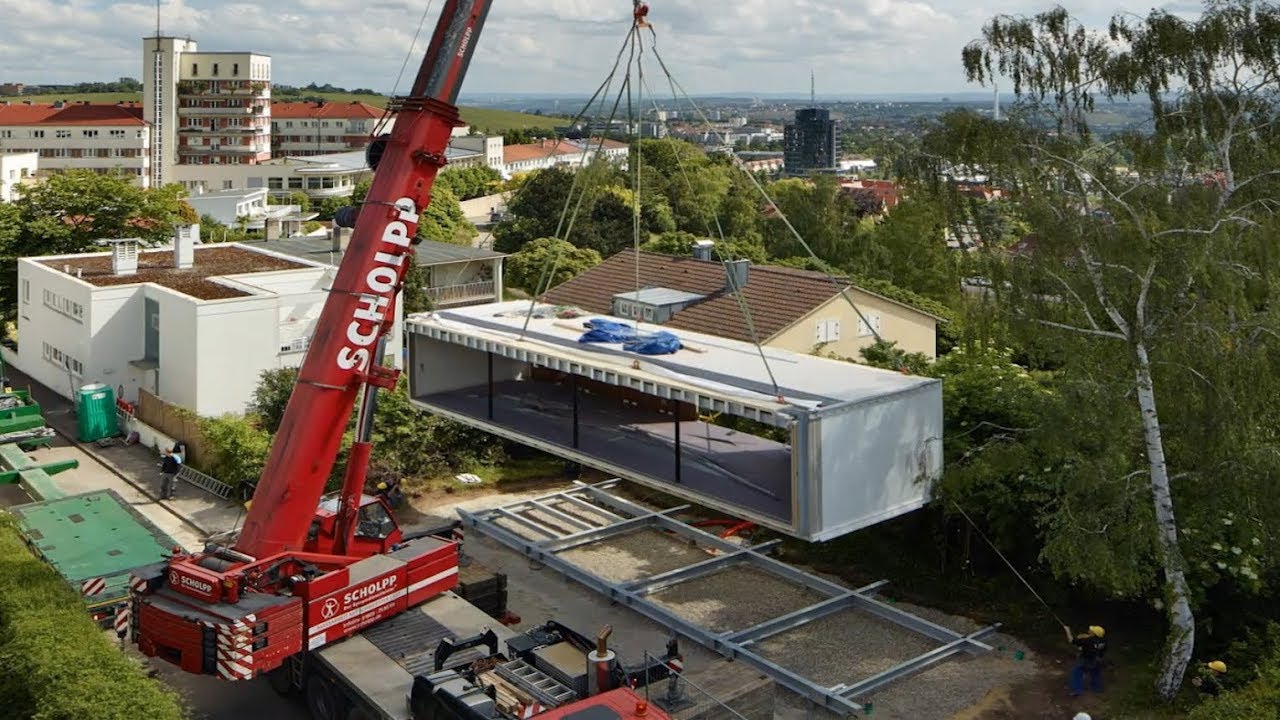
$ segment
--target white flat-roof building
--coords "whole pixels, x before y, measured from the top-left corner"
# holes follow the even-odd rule
[[[38,153],[32,152],[24,153],[0,153],[0,202],[12,202],[18,199],[18,187],[23,184],[34,181],[38,168]]]
[[[136,240],[114,240],[109,252],[25,258],[18,261],[19,367],[29,375],[68,398],[85,383],[100,382],[113,386],[126,401],[138,402],[139,388],[205,416],[245,410],[264,370],[300,365],[336,272],[333,266],[236,244],[199,245],[189,228],[170,249],[142,250]],[[398,323],[388,337],[387,353],[393,365],[401,364],[401,336]]]
[[[301,234],[301,228],[304,223],[317,217],[318,213],[303,213],[299,205],[268,205],[268,191],[262,188],[224,190],[189,196],[187,201],[200,217],[209,216],[222,225],[237,227],[242,223],[247,230],[264,230],[266,239],[273,239]]]
[[[5,101],[0,103],[0,154],[37,153],[41,171],[58,172],[73,169],[88,169],[101,173],[120,172],[133,178],[145,188],[150,185],[150,130],[142,116],[142,108],[135,103],[101,104],[55,102],[49,104]]]

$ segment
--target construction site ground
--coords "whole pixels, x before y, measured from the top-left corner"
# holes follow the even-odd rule
[[[1065,696],[1066,656],[1047,658],[1034,654],[1014,638],[996,634],[986,641],[997,649],[988,655],[956,657],[859,701],[871,703],[873,717],[921,720],[1053,720],[1098,707],[1091,697],[1078,702]],[[54,447],[35,454],[46,459],[77,458],[80,468],[54,476],[55,483],[69,492],[114,488],[139,512],[184,544],[195,547],[204,537],[234,529],[242,519],[241,508],[187,485],[174,501],[158,501],[154,451],[136,446],[99,448],[72,441],[75,425],[71,403],[9,368],[15,386],[31,388],[60,436]],[[664,649],[667,632],[653,622],[484,538],[467,537],[466,553],[478,563],[508,575],[509,608],[522,619],[519,629],[555,618],[589,634],[607,624],[614,628],[612,643],[629,662]],[[902,628],[859,616],[837,615],[761,644],[770,657],[821,682],[848,682],[867,676],[931,648]],[[662,593],[658,598],[678,613],[715,626],[745,625],[806,602],[800,589],[746,571],[712,576]],[[154,672],[187,699],[196,720],[259,718],[302,720],[308,715],[298,703],[277,696],[261,680],[240,684],[231,693],[226,683],[210,677],[188,675],[159,662]],[[701,551],[657,534],[630,535],[572,551],[572,560],[606,577],[620,579],[677,567],[707,557]],[[514,502],[568,487],[562,477],[498,486],[456,487],[452,493],[438,490],[413,498],[403,520],[409,529],[456,518],[456,508],[478,510]],[[730,663],[691,642],[683,644],[690,681],[729,697],[758,682],[761,674],[742,663]],[[821,717],[806,702],[782,689],[775,691],[775,718]],[[978,628],[974,621],[914,606],[903,608],[962,633]],[[9,486],[0,498],[5,506],[25,500]],[[633,495],[637,503],[652,498]]]

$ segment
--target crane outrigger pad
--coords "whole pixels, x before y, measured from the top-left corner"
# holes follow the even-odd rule
[[[863,711],[859,700],[879,689],[961,653],[977,654],[993,649],[980,640],[999,628],[996,624],[965,635],[901,609],[876,597],[885,580],[853,590],[803,571],[764,554],[776,541],[752,547],[739,545],[675,519],[673,515],[689,506],[657,510],[642,507],[607,491],[621,481],[615,480],[593,485],[578,484],[576,488],[488,510],[458,512],[465,525],[695,641],[726,658],[747,662],[780,684],[827,709],[844,715]],[[935,648],[868,677],[833,685],[816,681],[770,657],[761,647],[769,639],[841,613],[860,613],[895,625],[936,644]],[[678,585],[745,565],[825,598],[810,605],[743,628],[711,628],[690,619],[657,600],[657,595]],[[648,528],[670,534],[712,552],[706,560],[622,582],[608,580],[571,561],[563,553]]]

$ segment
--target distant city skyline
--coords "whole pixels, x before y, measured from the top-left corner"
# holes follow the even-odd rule
[[[953,0],[799,0],[787,3],[753,0],[718,3],[701,0],[649,0],[660,51],[678,80],[693,94],[729,93],[807,96],[809,69],[816,71],[818,98],[913,94],[950,95],[981,90],[964,82],[959,52],[994,14],[1034,12],[1052,7],[1052,1],[995,0],[980,5]],[[213,0],[179,0],[161,3],[161,32],[195,39],[203,50],[258,51],[272,56],[273,81],[290,85],[323,84],[390,92],[428,0],[382,0],[354,5],[343,0],[279,0],[259,4]],[[524,93],[589,95],[602,80],[628,27],[631,3],[621,0],[495,0],[464,91],[468,96]],[[155,33],[155,6],[142,0],[0,0],[0,17],[6,18],[6,41],[0,48],[0,82],[66,84],[142,76],[141,38]],[[1123,5],[1097,0],[1061,3],[1089,25],[1100,28],[1113,11],[1144,12],[1153,6],[1192,13],[1200,4],[1186,0]],[[443,0],[431,0],[431,9],[399,89],[411,81]],[[652,92],[669,97],[665,79],[650,53],[646,69]]]

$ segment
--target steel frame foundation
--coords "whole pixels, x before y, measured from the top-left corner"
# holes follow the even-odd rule
[[[475,512],[458,510],[463,524],[630,608],[729,659],[747,662],[780,684],[828,710],[845,716],[863,710],[855,699],[963,652],[975,654],[993,649],[979,640],[996,631],[1000,625],[992,625],[965,636],[877,599],[874,594],[888,582],[881,581],[853,590],[797,569],[762,553],[780,541],[773,541],[749,547],[740,546],[670,517],[691,506],[685,505],[653,511],[606,492],[621,481],[613,480],[593,485],[579,484],[576,488],[497,508]],[[753,651],[753,644],[823,617],[848,609],[865,612],[941,643],[935,649],[868,678],[831,686],[821,685]],[[745,564],[828,596],[820,602],[749,627],[718,633],[690,621],[648,599],[651,594],[689,580],[740,565]],[[564,551],[646,528],[669,532],[721,554],[687,566],[622,583],[608,581],[559,556]],[[605,522],[597,525],[584,517],[556,510],[550,503],[574,505]],[[572,531],[568,532],[520,514],[532,510]],[[497,523],[507,520],[539,537],[534,540]]]

